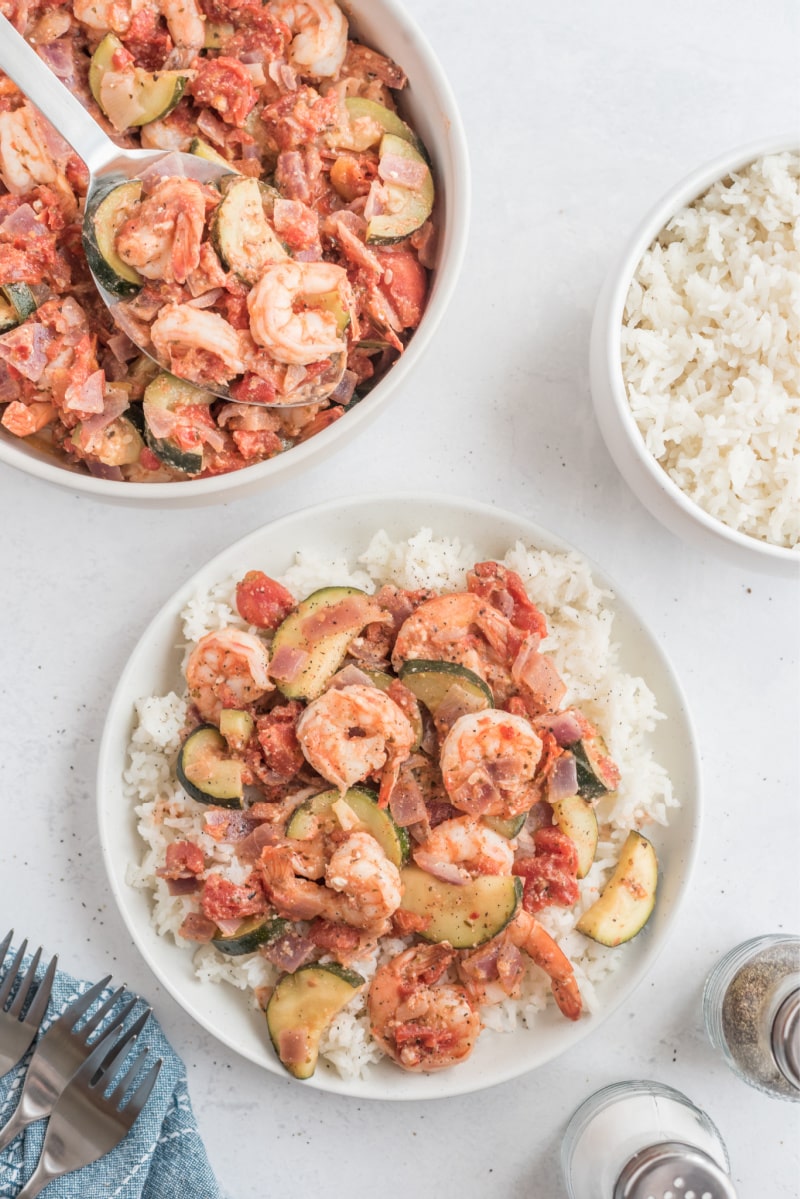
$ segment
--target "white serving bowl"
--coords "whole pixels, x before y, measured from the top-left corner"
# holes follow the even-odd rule
[[[110,481],[79,473],[0,428],[0,461],[33,476],[106,501],[159,506],[195,506],[238,499],[300,474],[364,428],[402,388],[429,346],[454,291],[465,252],[470,212],[470,172],[463,126],[448,80],[419,28],[397,0],[339,0],[351,25],[351,35],[396,60],[410,81],[401,94],[402,109],[428,149],[432,159],[437,190],[437,209],[440,232],[437,263],[425,312],[404,353],[363,401],[325,430],[269,460],[213,478],[153,484]]]
[[[800,572],[800,552],[772,544],[733,529],[703,510],[670,477],[647,448],[628,401],[621,360],[621,337],[625,304],[633,276],[643,255],[675,213],[705,193],[717,180],[768,154],[800,149],[800,135],[787,135],[740,147],[695,170],[661,198],[641,222],[609,274],[598,299],[591,333],[590,356],[591,387],[596,417],[609,452],[624,479],[651,513],[678,537],[699,549],[711,552],[740,567],[786,575]]]

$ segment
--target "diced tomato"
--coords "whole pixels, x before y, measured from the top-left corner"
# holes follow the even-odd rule
[[[408,911],[401,908],[395,911],[392,917],[393,928],[397,935],[403,937],[419,932],[423,932],[430,923],[432,917]]]
[[[486,599],[507,617],[516,628],[524,632],[533,632],[543,639],[547,634],[546,619],[528,596],[521,578],[517,573],[492,560],[477,564],[468,575],[468,590]]]
[[[142,468],[149,471],[156,471],[160,469],[162,464],[161,461],[152,450],[145,446],[140,452],[139,463]]]
[[[56,416],[56,407],[48,402],[34,402],[28,405],[15,400],[6,407],[2,417],[2,425],[17,437],[26,437],[38,431],[54,420]]]
[[[552,827],[538,829],[534,834],[535,855],[518,859],[513,865],[512,872],[524,879],[523,906],[529,913],[534,913],[548,906],[572,906],[578,898],[578,885],[577,881],[578,855],[574,842],[559,829]]]
[[[272,771],[285,780],[291,779],[303,766],[305,761],[296,734],[296,725],[303,708],[299,701],[291,701],[284,705],[275,707],[266,715],[258,717],[256,723],[257,735],[265,761]]]
[[[178,931],[178,935],[186,939],[204,943],[209,942],[215,934],[217,927],[215,921],[198,912],[188,913]]]
[[[267,459],[279,453],[283,447],[283,443],[278,434],[270,430],[234,430],[231,435],[242,456],[248,461]]]
[[[384,269],[384,273],[380,285],[381,291],[386,295],[404,328],[417,328],[424,310],[428,283],[426,270],[420,263],[415,253],[408,250],[377,250],[376,253]]]
[[[241,918],[265,913],[268,908],[267,899],[258,875],[252,874],[245,885],[236,884],[216,873],[211,873],[204,884],[201,900],[203,914],[209,919],[213,921]]]
[[[165,866],[159,870],[159,876],[166,878],[175,878],[191,874],[196,875],[201,873],[204,868],[204,855],[202,849],[191,841],[182,840],[171,843],[167,846]]]
[[[308,932],[309,939],[319,948],[330,952],[338,950],[342,951],[352,951],[358,946],[360,939],[360,931],[352,926],[319,918],[316,918],[312,923]]]
[[[248,572],[236,587],[236,607],[240,616],[249,623],[263,629],[275,629],[296,605],[295,599],[287,589],[261,571],[254,570]]]
[[[232,57],[221,55],[215,58],[200,60],[198,68],[190,86],[191,93],[197,105],[212,107],[226,123],[241,127],[256,103],[257,93],[250,74],[244,64]]]
[[[273,382],[251,373],[247,373],[237,382],[230,387],[230,395],[240,403],[249,404],[270,404],[274,402],[276,394],[276,389]]]

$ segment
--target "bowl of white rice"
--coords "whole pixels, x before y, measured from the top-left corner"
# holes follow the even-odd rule
[[[547,647],[569,688],[569,702],[579,704],[605,738],[621,772],[607,835],[574,909],[551,908],[540,917],[571,958],[586,1007],[579,1021],[566,1020],[551,1001],[546,976],[534,977],[521,999],[482,1013],[486,1027],[470,1060],[435,1074],[406,1073],[385,1057],[370,1036],[362,996],[343,1011],[325,1035],[317,1070],[304,1086],[370,1099],[432,1099],[478,1090],[535,1069],[592,1035],[646,976],[665,944],[687,890],[698,847],[701,799],[697,742],[681,688],[660,645],[609,580],[582,555],[527,519],[470,500],[400,494],[340,499],[284,517],[232,545],[179,586],[145,630],[121,676],[109,709],[99,757],[97,790],[100,839],[112,891],[133,940],[160,982],[189,1014],[228,1047],[270,1072],[287,1077],[271,1046],[254,988],[274,983],[269,964],[258,952],[233,959],[177,937],[187,900],[171,895],[155,872],[170,838],[196,834],[197,811],[175,778],[174,761],[187,705],[181,666],[189,643],[236,618],[232,605],[236,579],[252,568],[264,570],[300,597],[331,581],[373,591],[388,580],[408,588],[458,589],[474,562],[494,557],[518,572],[548,621]],[[660,867],[656,907],[645,928],[627,944],[610,949],[584,937],[572,926],[603,888],[629,828],[642,829],[655,846]]]
[[[785,574],[800,570],[800,167],[800,137],[794,135],[743,147],[699,168],[666,194],[644,218],[610,273],[597,304],[591,339],[591,384],[596,414],[606,445],[623,477],[653,515],[681,539],[743,567]]]

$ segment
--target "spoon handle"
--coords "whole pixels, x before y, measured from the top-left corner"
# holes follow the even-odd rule
[[[83,160],[93,176],[100,173],[103,167],[120,154],[120,149],[103,131],[80,103],[57,78],[4,16],[0,15],[0,68],[34,104],[42,114]]]

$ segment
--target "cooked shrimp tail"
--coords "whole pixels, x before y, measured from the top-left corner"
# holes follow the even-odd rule
[[[580,1017],[582,1009],[582,999],[572,966],[566,956],[551,936],[535,918],[523,910],[517,916],[510,926],[510,934],[513,942],[530,956],[534,963],[547,973],[551,980],[551,989],[556,1002],[563,1015],[574,1021]]]

